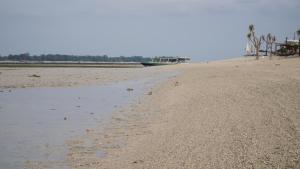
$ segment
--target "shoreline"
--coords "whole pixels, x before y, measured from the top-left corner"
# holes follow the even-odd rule
[[[24,62],[14,61],[0,61],[0,67],[7,68],[14,68],[18,67],[25,68],[73,68],[71,67],[80,68],[142,68],[143,66],[141,63],[137,62],[80,62],[64,61],[66,62],[60,61],[43,61],[45,62],[39,61],[28,61]]]
[[[62,149],[70,147],[70,143],[77,143],[71,139],[95,132],[100,132],[111,120],[105,116],[111,116],[112,112],[120,109],[119,107],[127,107],[141,95],[145,94],[145,90],[157,84],[178,73],[172,70],[167,70],[162,74],[158,75],[152,74],[148,77],[142,77],[139,79],[129,80],[118,82],[110,82],[106,84],[102,84],[90,86],[54,87],[42,87],[6,89],[1,94],[2,105],[0,105],[1,116],[4,121],[6,116],[9,122],[4,122],[2,127],[3,131],[1,133],[3,144],[0,145],[6,147],[7,152],[6,156],[12,157],[13,153],[8,152],[15,146],[20,146],[19,142],[32,139],[33,145],[24,143],[22,150],[32,151],[30,155],[23,155],[25,159],[27,159],[25,168],[63,168],[67,166],[65,161],[59,160],[62,153]],[[16,129],[26,123],[26,125],[16,131],[23,131],[21,135],[13,132],[9,135],[4,134],[8,127],[15,123],[21,125],[13,125]],[[51,137],[51,134],[47,136],[36,133],[36,130],[41,130],[50,134],[53,129],[57,132],[51,133],[55,138],[48,140],[43,138]],[[4,145],[9,142],[8,136],[13,136],[18,144]],[[20,119],[23,122],[13,122],[20,118],[11,115],[7,116],[6,112],[11,112],[8,114],[16,114],[24,117]],[[59,144],[60,137],[65,138],[65,142],[63,147]],[[9,159],[2,164],[10,169]],[[25,105],[33,105],[36,104],[35,108],[40,111],[36,111]],[[44,143],[35,140],[35,136],[45,141]],[[48,123],[55,123],[55,126],[49,126],[43,129]],[[36,151],[26,149],[36,146]],[[17,156],[21,156],[24,152],[20,150]],[[62,127],[59,133],[56,126]],[[28,98],[23,104],[22,98]],[[26,117],[32,117],[36,120],[30,120]],[[38,160],[36,159],[36,154],[40,154]],[[65,135],[72,136],[66,139]],[[85,143],[82,147],[89,146]],[[1,152],[3,158],[5,152]],[[16,105],[12,102],[21,103]],[[129,87],[133,91],[128,91]],[[19,111],[17,107],[22,107]],[[97,112],[95,106],[99,108]],[[43,148],[47,152],[41,151]],[[111,91],[112,97],[108,92]],[[75,127],[74,124],[80,125]],[[109,107],[114,109],[111,111]],[[36,126],[30,128],[31,125]],[[91,140],[86,141],[91,143]],[[37,112],[44,112],[42,114]],[[29,97],[27,95],[33,95]],[[123,102],[126,102],[125,106]],[[14,106],[8,106],[12,104]],[[109,98],[114,98],[113,100]]]
[[[66,161],[70,166],[72,168],[87,168],[94,167],[100,164],[100,160],[104,160],[112,154],[123,148],[127,146],[129,140],[132,136],[136,135],[136,136],[145,134],[148,131],[142,131],[148,127],[144,123],[145,117],[149,117],[153,115],[150,113],[144,113],[140,112],[139,108],[143,107],[146,102],[147,104],[154,92],[155,91],[167,83],[171,80],[178,76],[177,72],[176,75],[169,76],[145,88],[144,92],[139,95],[134,101],[129,104],[122,107],[119,107],[118,111],[112,112],[112,116],[105,126],[104,128],[96,128],[92,129],[88,132],[79,137],[69,140],[66,145],[69,147],[69,152]],[[93,143],[88,146],[84,146],[88,142]],[[82,149],[78,149],[75,147],[82,147]],[[134,134],[130,132],[136,132]]]

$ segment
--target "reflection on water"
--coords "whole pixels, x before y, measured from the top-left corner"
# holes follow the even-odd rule
[[[66,88],[36,88],[3,90],[0,95],[0,168],[24,168],[24,162],[28,160],[39,161],[47,160],[48,161],[63,161],[66,154],[65,142],[68,138],[73,137],[82,133],[88,128],[92,128],[100,125],[104,125],[110,117],[111,113],[119,107],[123,106],[133,101],[137,96],[142,94],[145,89],[167,77],[171,77],[175,73],[170,73],[154,78],[150,78],[137,81],[130,81],[107,85]],[[105,152],[98,152],[98,156],[105,157]],[[133,91],[127,89],[132,87]]]

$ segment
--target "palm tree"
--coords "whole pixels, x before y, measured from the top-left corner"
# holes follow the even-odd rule
[[[249,26],[249,30],[252,34],[252,31],[254,34],[254,29],[255,29],[253,24],[252,24],[250,25]]]
[[[249,26],[249,34],[248,32],[247,37],[251,43],[252,43],[255,48],[256,52],[256,58],[258,61],[259,57],[259,52],[263,39],[265,39],[264,36],[260,36],[259,39],[255,34],[255,28],[253,24],[252,24],[250,25]]]
[[[270,60],[272,56],[273,43],[274,44],[276,40],[276,38],[274,35],[273,37],[271,33],[268,33],[266,37],[266,39],[262,39],[266,42],[266,54],[269,48],[270,50]]]

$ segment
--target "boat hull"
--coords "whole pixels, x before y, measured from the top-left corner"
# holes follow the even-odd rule
[[[141,64],[145,66],[160,66],[169,65],[173,65],[177,63],[170,63],[156,62],[142,62]]]

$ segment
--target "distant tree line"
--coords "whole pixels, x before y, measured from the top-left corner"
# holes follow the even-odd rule
[[[128,57],[124,56],[116,57],[110,57],[106,55],[93,56],[89,55],[84,56],[76,55],[69,55],[53,54],[31,55],[28,53],[22,53],[24,54],[19,54],[13,55],[11,54],[7,56],[1,56],[0,54],[0,61],[86,61],[105,62],[146,62],[151,60],[151,58],[140,56],[132,56]]]

